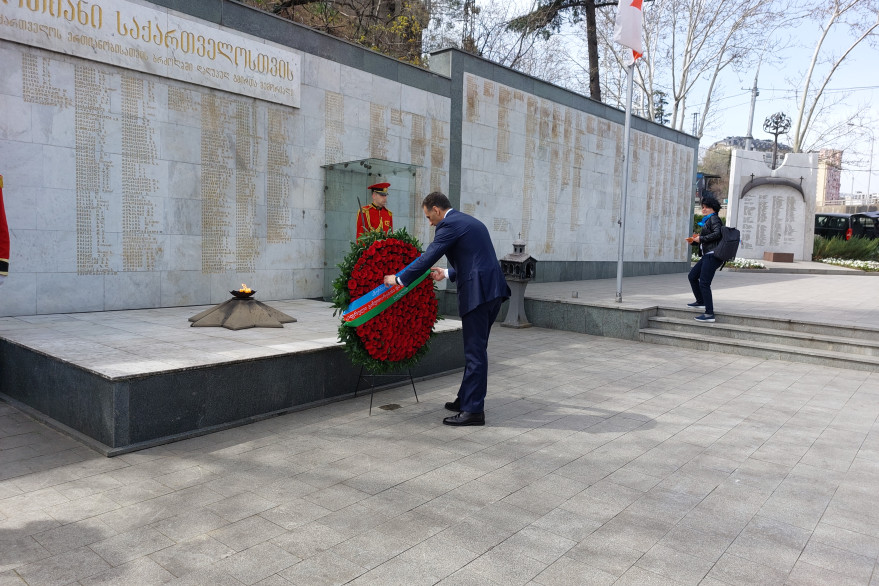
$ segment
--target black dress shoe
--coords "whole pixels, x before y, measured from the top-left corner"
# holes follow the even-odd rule
[[[456,397],[456,399],[452,402],[445,402],[445,409],[455,412],[461,412],[460,405],[460,398]]]
[[[444,418],[442,422],[446,425],[457,426],[473,426],[478,425],[480,426],[485,424],[484,412],[477,413],[461,412],[456,415]]]

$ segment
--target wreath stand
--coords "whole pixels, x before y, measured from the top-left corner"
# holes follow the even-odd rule
[[[356,398],[362,384],[365,380],[369,382],[370,398],[369,414],[371,417],[371,411],[373,402],[373,398],[376,386],[376,379],[387,378],[393,378],[399,380],[403,380],[408,379],[412,386],[416,398],[416,402],[420,402],[418,398],[416,389],[414,383],[414,379],[411,373],[411,369],[407,368],[407,372],[398,374],[364,374],[364,368],[362,365],[354,393],[354,397]]]

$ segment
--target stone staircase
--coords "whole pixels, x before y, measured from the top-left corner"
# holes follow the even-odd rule
[[[660,308],[648,320],[648,327],[639,329],[639,341],[724,353],[753,356],[860,370],[879,371],[879,329],[840,326],[751,316],[720,314],[715,324],[701,324],[692,319],[700,312],[693,310]]]

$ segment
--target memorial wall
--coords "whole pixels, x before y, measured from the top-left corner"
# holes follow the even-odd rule
[[[615,266],[618,231],[623,112],[457,51],[431,56],[434,72],[422,70],[252,9],[222,0],[134,2],[127,0],[0,0],[0,170],[12,240],[10,275],[0,293],[0,316],[128,309],[218,303],[243,282],[255,288],[261,300],[324,297],[326,165],[371,158],[419,168],[403,196],[415,202],[434,189],[447,192],[457,207],[482,219],[490,228],[498,256],[508,253],[520,233],[543,267]],[[639,264],[641,274],[683,267],[697,139],[635,118],[625,260]],[[430,228],[415,214],[407,226],[423,241],[430,241]],[[356,203],[351,201],[353,234]]]
[[[814,222],[818,169],[818,153],[787,153],[776,170],[772,170],[766,153],[735,150],[732,157],[727,224],[738,228],[741,233],[741,242],[737,256],[742,258],[763,260],[765,253],[792,253],[794,260],[811,260],[814,235]]]
[[[229,297],[228,291],[244,282],[259,290],[260,299],[311,298],[323,296],[323,164],[372,157],[426,165],[421,191],[447,188],[449,98],[148,4],[121,0],[73,3],[0,1],[0,174],[4,175],[7,210],[13,237],[12,276],[0,293],[0,316],[218,303]],[[352,229],[357,205],[351,201]]]
[[[461,177],[462,210],[484,219],[501,251],[512,252],[512,241],[520,237],[528,243],[528,251],[543,263],[557,261],[617,261],[623,162],[624,126],[604,118],[476,75],[465,74]],[[681,240],[693,219],[689,210],[695,158],[694,148],[634,129],[631,140],[632,162],[630,171],[625,262],[686,262],[688,253]]]

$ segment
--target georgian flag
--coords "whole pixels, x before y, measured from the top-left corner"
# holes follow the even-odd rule
[[[625,63],[627,67],[633,64],[643,54],[642,39],[642,0],[620,0],[618,4],[614,30],[614,41],[631,49],[632,53],[631,57],[626,56]]]

